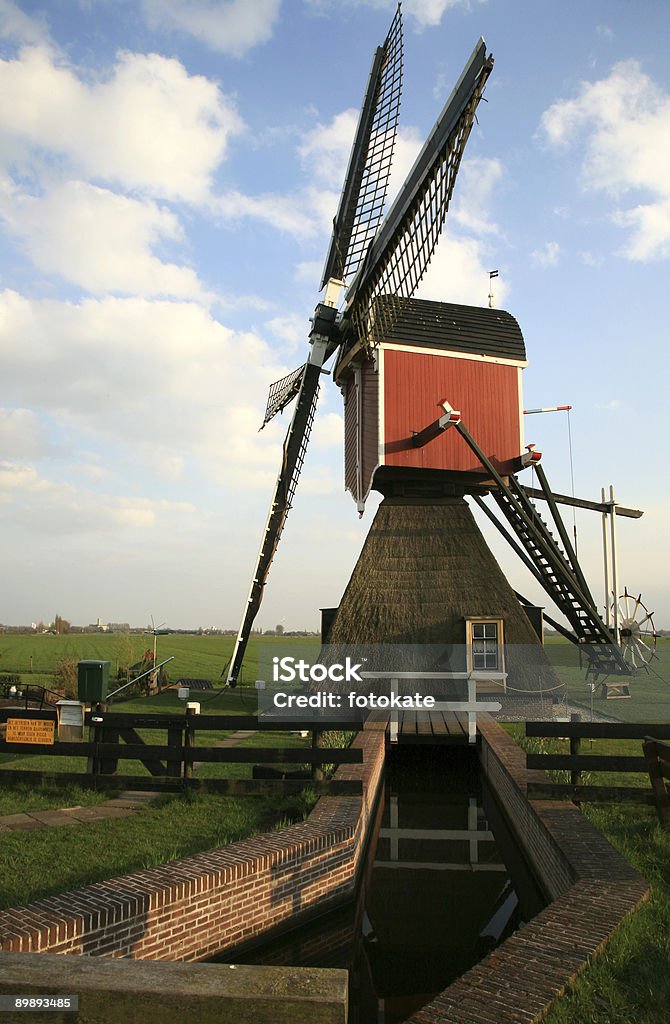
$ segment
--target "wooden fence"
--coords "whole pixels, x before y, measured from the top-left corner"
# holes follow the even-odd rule
[[[655,804],[662,822],[670,825],[670,807],[665,779],[670,779],[670,745],[659,741],[670,739],[670,724],[646,723],[616,723],[572,721],[568,722],[526,722],[526,736],[570,740],[570,754],[542,753],[527,753],[526,760],[528,769],[567,770],[572,774],[570,783],[530,781],[526,790],[530,798],[543,799],[567,798],[577,802],[625,802]],[[622,739],[644,741],[641,755],[615,755],[583,754],[581,747],[582,741],[590,739]],[[648,774],[652,787],[581,784],[583,772],[627,772]]]
[[[234,795],[275,795],[298,791],[308,784],[320,794],[360,794],[363,786],[359,780],[327,780],[322,777],[322,765],[362,763],[361,749],[322,747],[322,733],[333,726],[319,726],[313,722],[275,722],[254,716],[226,715],[196,715],[189,708],[185,714],[137,714],[97,711],[86,713],[85,723],[89,728],[89,740],[46,743],[0,741],[0,754],[79,757],[86,762],[86,772],[41,771],[0,768],[0,780],[72,782],[98,789],[138,789],[156,791],[179,791],[185,789]],[[309,730],[312,737],[311,745],[298,747],[258,746],[196,746],[196,734],[227,730],[274,731]],[[308,764],[312,766],[312,778],[199,779],[194,776],[195,765],[208,763],[297,766]],[[47,711],[1,708],[0,723],[19,717],[24,720],[54,720],[53,714]],[[149,775],[116,774],[119,760],[140,760]],[[147,743],[139,733],[139,729],[162,731],[167,734],[167,743]],[[360,724],[343,722],[337,728],[360,728]]]
[[[644,754],[654,795],[654,801],[661,824],[666,828],[670,828],[670,797],[666,780],[670,780],[670,745],[654,739],[646,739],[643,745]]]

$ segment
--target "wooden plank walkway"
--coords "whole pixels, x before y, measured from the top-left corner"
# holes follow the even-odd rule
[[[399,711],[398,716],[398,730],[397,743],[402,744],[414,744],[455,745],[468,743],[468,723],[466,714],[447,711]],[[389,716],[387,712],[375,711],[366,719],[365,728],[389,728]]]

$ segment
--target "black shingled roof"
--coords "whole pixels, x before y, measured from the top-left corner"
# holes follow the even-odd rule
[[[403,300],[392,332],[384,338],[385,342],[435,348],[518,361],[526,361],[524,338],[516,319],[509,313],[503,310],[413,299]]]

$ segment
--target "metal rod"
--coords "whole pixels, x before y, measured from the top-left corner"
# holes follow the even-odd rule
[[[604,497],[605,493],[601,488],[603,498],[600,503],[567,495],[552,491],[553,497],[556,502],[584,509],[602,512],[609,512],[609,507]],[[617,504],[615,511],[617,515],[636,519],[641,518],[644,513],[640,510],[628,508]],[[532,487],[524,484],[522,488],[529,497],[545,500],[545,496],[541,489]]]
[[[158,665],[155,665],[138,676],[124,684],[116,690],[106,696],[105,700],[108,700],[132,684],[138,681],[151,673],[157,670],[175,658],[175,656],[170,656]]]
[[[605,488],[601,488],[601,502],[603,506],[602,521],[602,532],[604,575],[604,599],[605,621],[607,627],[611,628],[610,603],[609,580],[609,563],[608,540],[608,511],[605,505]]]
[[[524,415],[562,411],[570,411],[573,407],[570,405],[562,405],[562,406],[538,408],[534,409],[523,410]]]
[[[619,644],[619,620],[618,597],[618,575],[617,552],[616,518],[615,509],[616,504],[614,496],[614,488],[610,484],[610,502],[611,510],[610,519],[611,541],[612,575],[613,603],[613,633],[616,644]]]

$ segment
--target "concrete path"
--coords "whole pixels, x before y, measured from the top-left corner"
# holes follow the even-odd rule
[[[123,791],[118,797],[93,806],[74,806],[70,808],[37,810],[0,816],[0,833],[18,830],[22,831],[48,827],[58,827],[129,816],[146,808],[155,797],[155,793],[147,792]]]

